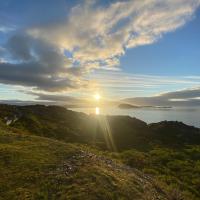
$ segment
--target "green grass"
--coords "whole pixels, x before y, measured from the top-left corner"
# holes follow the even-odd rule
[[[19,199],[23,196],[32,191],[35,191],[36,193],[40,192],[40,188],[44,183],[50,176],[47,175],[51,169],[55,169],[59,163],[76,150],[73,145],[69,145],[63,144],[59,142],[41,138],[39,137],[25,136],[13,134],[4,134],[0,136],[0,175],[1,179],[0,186],[1,195],[3,199]]]
[[[161,199],[165,199],[165,194],[159,194],[153,184],[147,180],[143,174],[139,174],[127,169],[122,163],[105,155],[109,153],[100,151],[84,145],[76,144],[70,144],[50,139],[35,136],[23,135],[11,133],[6,133],[1,130],[0,137],[0,197],[5,200],[24,199],[74,199],[78,200],[89,199],[119,199],[123,200],[142,199],[146,199],[145,195],[148,191],[150,195],[160,195]],[[68,169],[67,165],[72,167],[72,169]]]
[[[120,154],[120,158],[128,165],[134,168],[140,169],[146,174],[148,174],[152,176],[156,179],[166,184],[171,188],[178,188],[182,192],[186,199],[200,199],[200,181],[199,177],[200,171],[200,145],[195,145],[191,146],[187,146],[183,149],[171,149],[162,147],[156,148],[146,152],[142,152],[137,150],[133,150],[125,151]]]

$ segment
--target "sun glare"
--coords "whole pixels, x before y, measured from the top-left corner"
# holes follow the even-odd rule
[[[94,96],[95,100],[98,101],[99,101],[101,97],[97,92]]]
[[[96,107],[95,110],[96,115],[99,115],[100,114],[100,110],[99,107]]]

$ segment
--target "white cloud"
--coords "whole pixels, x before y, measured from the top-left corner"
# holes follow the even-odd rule
[[[91,67],[90,63],[98,62],[98,68],[107,66],[104,62],[108,60],[114,60],[113,65],[119,66],[119,57],[125,53],[126,48],[132,48],[137,46],[150,44],[155,42],[162,37],[163,34],[173,31],[182,26],[191,19],[195,11],[200,4],[200,0],[164,0],[166,1],[151,0],[137,1],[129,0],[127,1],[115,2],[106,7],[101,6],[93,1],[87,1],[72,8],[67,19],[59,24],[43,27],[36,27],[28,29],[27,32],[35,38],[41,38],[53,43],[58,46],[72,52],[73,59],[85,67],[87,64]],[[97,64],[93,67],[96,68]]]
[[[7,32],[14,31],[16,28],[13,26],[6,26],[0,25],[0,32],[5,33],[9,33]]]

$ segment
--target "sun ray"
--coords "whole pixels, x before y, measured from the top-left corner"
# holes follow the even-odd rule
[[[97,107],[95,109],[95,114],[98,115],[100,114],[100,109],[101,108]]]

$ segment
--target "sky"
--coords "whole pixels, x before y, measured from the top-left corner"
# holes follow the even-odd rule
[[[196,106],[200,105],[200,68],[199,64],[200,50],[200,0],[120,0],[45,0],[0,0],[0,102],[38,102],[67,103],[74,104],[90,99],[98,92],[105,100],[122,100],[132,103],[154,105],[177,105]]]

